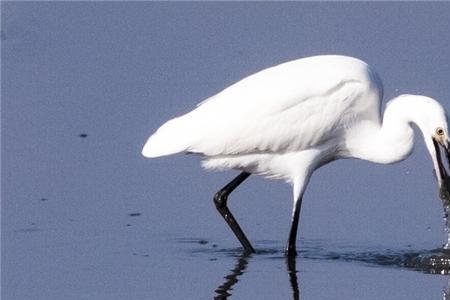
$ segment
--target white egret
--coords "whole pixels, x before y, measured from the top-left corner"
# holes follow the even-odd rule
[[[416,95],[402,95],[388,102],[382,119],[380,109],[383,92],[382,84],[377,74],[369,65],[355,58],[335,55],[324,55],[295,60],[266,69],[243,79],[201,103],[193,111],[165,123],[148,139],[142,151],[145,157],[157,157],[183,152],[200,154],[203,158],[203,167],[210,169],[235,169],[243,172],[213,196],[216,206],[247,252],[255,252],[252,246],[227,207],[227,196],[251,174],[283,179],[293,185],[293,206],[291,227],[286,252],[288,256],[296,255],[296,236],[303,194],[313,171],[332,161],[343,158],[355,158],[383,164],[395,163],[405,159],[412,151],[414,139],[412,124],[416,124],[423,134],[426,146],[431,156],[437,180],[441,189],[447,186],[447,173],[441,159],[441,146],[448,160],[449,135],[445,110],[437,101],[428,97]]]

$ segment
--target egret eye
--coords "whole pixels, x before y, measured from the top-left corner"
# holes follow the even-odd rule
[[[439,127],[436,129],[436,133],[438,136],[442,136],[444,133],[444,132],[443,128]]]

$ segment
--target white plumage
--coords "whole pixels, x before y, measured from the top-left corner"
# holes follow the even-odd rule
[[[241,167],[245,168],[245,161],[259,160],[259,154],[288,154],[322,145],[326,141],[338,137],[345,128],[351,127],[356,120],[368,119],[379,123],[379,96],[382,92],[381,86],[373,84],[376,76],[365,63],[355,59],[336,56],[319,56],[311,58],[298,60],[267,69],[246,78],[227,88],[220,93],[202,102],[195,110],[178,118],[173,119],[164,124],[147,142],[143,150],[143,156],[154,157],[172,154],[179,152],[191,152],[203,154],[208,158],[204,165],[211,168]],[[366,104],[362,106],[355,106],[355,101],[366,95]],[[263,174],[289,176],[289,174],[274,174],[268,170],[264,170]],[[255,172],[252,166],[250,172]]]
[[[201,103],[193,111],[165,123],[149,138],[142,151],[145,157],[156,157],[183,152],[196,153],[203,156],[203,167],[215,169],[238,169],[249,173],[285,179],[294,185],[294,201],[300,199],[312,172],[319,167],[335,159],[353,157],[380,163],[392,163],[404,159],[411,153],[413,144],[413,132],[410,124],[415,123],[422,130],[437,173],[441,173],[433,144],[433,137],[443,146],[448,147],[448,133],[445,112],[439,103],[429,97],[405,95],[390,101],[381,124],[380,105],[383,94],[383,87],[377,74],[365,63],[355,58],[333,55],[299,59],[266,69],[243,79]],[[445,131],[443,136],[436,136],[437,127]],[[438,182],[442,182],[443,174],[438,174]]]

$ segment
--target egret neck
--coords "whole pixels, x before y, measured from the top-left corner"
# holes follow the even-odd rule
[[[388,164],[395,163],[404,160],[412,153],[414,142],[414,132],[412,126],[413,122],[423,133],[425,142],[430,153],[434,152],[433,143],[431,137],[426,135],[427,132],[432,132],[433,128],[428,128],[430,121],[426,112],[428,108],[426,104],[429,100],[429,97],[414,95],[402,95],[393,99],[387,103],[383,118],[382,123],[371,120],[361,121],[360,126],[356,126],[348,132],[346,143],[349,152],[349,156],[377,163]]]

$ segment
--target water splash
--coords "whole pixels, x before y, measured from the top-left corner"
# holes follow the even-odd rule
[[[450,209],[450,205],[446,204],[444,204],[444,213],[443,217],[445,226],[444,229],[447,235],[447,241],[443,247],[445,249],[450,249]]]
[[[446,176],[445,176],[439,190],[439,196],[442,201],[444,213],[443,216],[445,226],[444,229],[447,234],[447,241],[445,245],[442,247],[445,249],[450,249],[450,177]]]
[[[446,289],[443,292],[443,300],[450,300],[450,279],[449,277]]]

